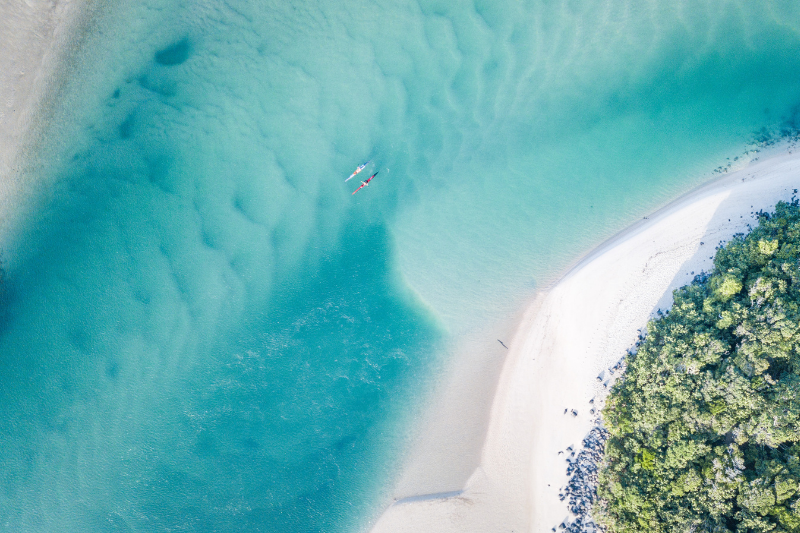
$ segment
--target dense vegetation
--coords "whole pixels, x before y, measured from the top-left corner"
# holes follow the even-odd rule
[[[624,376],[613,388],[603,413],[609,436],[598,488],[600,503],[594,512],[611,532],[687,532],[766,531],[800,532],[800,319],[800,208],[796,202],[778,204],[774,214],[759,214],[759,225],[746,236],[739,235],[716,253],[713,272],[676,291],[671,311],[648,324],[647,334],[634,355],[629,356]]]

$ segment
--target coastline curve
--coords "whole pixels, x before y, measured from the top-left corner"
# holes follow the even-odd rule
[[[539,292],[519,322],[498,381],[479,465],[456,498],[408,498],[389,506],[373,526],[372,533],[426,531],[439,533],[501,530],[545,532],[572,518],[559,494],[568,481],[564,459],[591,430],[605,394],[614,378],[612,368],[632,345],[655,312],[670,306],[673,290],[690,282],[696,274],[712,269],[715,246],[748,229],[758,211],[772,208],[779,201],[789,201],[800,186],[800,154],[784,151],[696,188],[611,238],[577,261],[555,284]]]

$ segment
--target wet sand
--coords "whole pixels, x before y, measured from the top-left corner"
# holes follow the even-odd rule
[[[34,149],[37,139],[47,121],[50,107],[69,72],[70,57],[80,42],[81,30],[100,3],[92,0],[27,0],[0,2],[0,124],[0,231],[7,232],[10,221],[9,216],[30,184],[25,183],[23,168],[29,160],[28,154]]]

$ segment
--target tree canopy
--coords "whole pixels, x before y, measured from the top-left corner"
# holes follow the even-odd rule
[[[594,515],[612,532],[800,532],[800,343],[800,208],[796,202],[777,204],[774,214],[759,213],[759,225],[746,235],[738,235],[717,251],[712,272],[675,291],[671,310],[651,321],[635,353],[627,357],[625,373],[612,389],[602,415],[609,434],[598,489],[599,502]]]

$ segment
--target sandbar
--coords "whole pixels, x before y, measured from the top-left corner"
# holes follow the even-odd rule
[[[8,231],[17,206],[32,184],[26,182],[26,167],[51,114],[52,107],[70,73],[70,62],[80,44],[82,32],[100,2],[93,0],[26,0],[0,2],[0,107],[0,229],[4,234]]]
[[[495,387],[483,387],[493,392],[486,434],[474,468],[464,483],[431,493],[408,494],[408,486],[438,487],[434,468],[427,480],[418,468],[413,482],[402,476],[402,487],[371,529],[372,533],[427,533],[505,531],[546,533],[572,517],[559,494],[567,482],[567,447],[577,448],[594,426],[598,409],[616,376],[609,370],[633,347],[639,334],[658,310],[670,307],[673,290],[690,282],[698,273],[711,270],[716,246],[755,225],[758,210],[771,210],[778,201],[789,201],[800,187],[800,156],[787,144],[771,154],[698,188],[643,219],[590,252],[551,287],[538,293],[519,321]],[[435,427],[449,424],[445,419],[428,425]],[[454,450],[462,446],[453,440]],[[445,416],[455,416],[450,408]],[[411,453],[426,454],[423,449]]]

